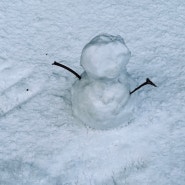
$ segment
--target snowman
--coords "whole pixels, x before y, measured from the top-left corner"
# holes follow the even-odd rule
[[[72,108],[73,114],[83,122],[84,124],[96,129],[106,129],[113,128],[119,125],[123,124],[127,124],[131,120],[132,116],[133,103],[131,103],[130,90],[135,84],[133,80],[129,76],[126,69],[126,65],[128,64],[131,54],[125,43],[123,38],[120,36],[114,36],[106,34],[101,34],[92,39],[88,44],[86,44],[82,51],[81,58],[81,65],[84,69],[83,73],[80,80],[78,80],[73,84],[71,92]]]
[[[131,56],[131,53],[125,43],[123,38],[120,36],[115,36],[107,34],[101,34],[92,39],[88,44],[86,44],[82,51],[81,58],[81,66],[84,68],[84,72],[80,75],[70,68],[62,64],[55,61],[52,65],[56,65],[61,67],[69,71],[79,78],[73,85],[71,91],[71,98],[73,115],[82,121],[86,125],[92,128],[99,129],[107,129],[114,128],[119,125],[125,125],[129,123],[133,117],[133,112],[136,102],[136,96],[130,96],[142,87],[146,85],[151,85],[157,87],[149,78],[146,78],[146,82],[142,83],[142,84],[135,88],[136,82],[131,78],[127,72],[126,67],[128,63]]]

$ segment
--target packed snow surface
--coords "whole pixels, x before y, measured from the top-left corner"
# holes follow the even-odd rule
[[[127,74],[126,65],[130,58],[130,52],[126,46],[122,37],[120,36],[115,36],[107,34],[101,34],[92,39],[84,48],[82,52],[81,59],[81,64],[85,71],[82,75],[81,80],[77,80],[73,86],[72,91],[72,107],[74,115],[84,122],[87,125],[93,128],[104,129],[113,128],[121,124],[128,124],[132,117],[132,110],[134,105],[129,101],[130,97],[130,88],[131,84],[128,84],[132,81]]]
[[[7,185],[149,185],[185,185],[185,69],[185,0],[171,0],[166,1],[156,0],[106,0],[95,0],[91,1],[79,0],[56,1],[46,0],[16,0],[12,1],[0,0],[0,7],[0,149],[0,185]],[[109,130],[98,130],[85,127],[77,118],[72,116],[70,93],[71,88],[77,80],[75,76],[63,69],[51,65],[55,60],[69,66],[80,74],[85,70],[80,67],[80,58],[82,49],[92,38],[102,33],[108,33],[112,35],[122,35],[132,54],[126,70],[139,85],[149,78],[159,87],[146,86],[138,91],[138,94],[133,94],[135,98],[134,116],[127,126],[121,125]],[[132,91],[135,86],[130,88]]]

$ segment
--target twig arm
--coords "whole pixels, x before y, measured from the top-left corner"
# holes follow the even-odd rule
[[[74,74],[80,81],[81,77],[77,72],[76,72],[70,68],[62,64],[55,61],[54,62],[52,65],[55,65],[63,68]]]
[[[148,84],[153,86],[156,87],[158,86],[156,85],[148,78],[147,78],[145,83],[144,81],[144,83],[140,85],[132,91],[131,90],[130,95],[142,87]]]

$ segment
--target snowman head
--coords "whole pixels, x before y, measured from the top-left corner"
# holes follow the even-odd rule
[[[101,34],[92,39],[88,44],[86,44],[82,51],[81,60],[81,64],[84,69],[89,77],[95,79],[105,78],[108,79],[113,79],[118,78],[123,70],[125,70],[127,64],[130,58],[131,54],[131,53],[125,44],[124,39],[120,36],[114,36],[107,34]]]

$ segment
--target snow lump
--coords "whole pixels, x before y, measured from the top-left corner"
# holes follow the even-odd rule
[[[94,79],[106,78],[107,79],[114,79],[120,76],[121,72],[125,67],[129,60],[131,54],[130,52],[126,46],[123,39],[119,36],[105,35],[99,35],[90,41],[84,48],[82,52],[81,59],[81,64],[84,69],[88,75],[89,76]]]
[[[86,44],[82,51],[81,58],[81,64],[84,69],[85,70],[81,76],[81,80],[77,80],[73,85],[71,93],[72,93],[72,106],[73,114],[81,120],[85,124],[93,128],[98,129],[106,129],[113,128],[121,124],[127,124],[130,119],[131,119],[132,105],[130,102],[130,87],[132,81],[128,75],[126,70],[126,66],[130,58],[131,53],[125,44],[123,38],[120,36],[114,36],[106,34],[101,34],[92,39],[88,44]]]

